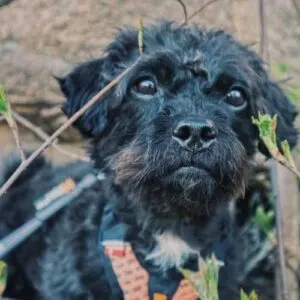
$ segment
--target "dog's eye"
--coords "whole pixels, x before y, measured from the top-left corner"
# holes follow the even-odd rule
[[[238,108],[245,105],[246,103],[246,94],[244,90],[238,87],[234,87],[227,93],[225,101],[229,104],[233,106]]]
[[[157,89],[155,81],[150,78],[143,78],[136,82],[133,88],[135,92],[146,95],[154,95],[157,91]]]

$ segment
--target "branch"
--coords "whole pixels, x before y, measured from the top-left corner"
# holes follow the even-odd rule
[[[42,153],[52,144],[54,143],[59,135],[71,125],[91,107],[97,102],[109,91],[133,68],[135,64],[132,65],[132,66],[126,69],[94,96],[59,128],[34,152],[23,162],[19,166],[15,171],[4,184],[0,189],[0,197],[5,193],[25,169]]]
[[[279,196],[278,184],[277,165],[276,161],[284,165],[296,175],[299,181],[299,172],[297,169],[291,154],[290,146],[286,140],[281,142],[281,153],[277,145],[276,126],[277,128],[277,116],[275,115],[272,119],[270,115],[261,115],[259,112],[258,119],[252,117],[252,122],[258,127],[260,139],[263,141],[269,152],[274,159],[271,162],[271,181],[272,189],[275,205],[276,220],[277,242],[278,263],[276,275],[277,280],[276,285],[277,291],[281,292],[283,300],[289,300],[285,263],[284,242],[283,238],[282,219],[282,197]]]
[[[259,43],[257,41],[254,41],[248,44],[245,45],[250,48],[256,47],[255,46]]]
[[[262,58],[264,58],[268,65],[269,65],[270,60],[270,56],[268,44],[268,37],[266,23],[265,7],[265,3],[264,0],[259,0],[259,8],[260,28],[260,54]]]
[[[285,84],[294,79],[294,77],[293,76],[289,76],[289,77],[275,81],[276,83],[280,85],[281,84]]]
[[[202,6],[189,16],[188,15],[187,20],[183,21],[182,24],[182,25],[186,24],[197,15],[207,8],[207,7],[215,2],[220,1],[218,0],[211,0],[209,1]]]
[[[265,31],[264,14],[264,0],[259,0],[259,9],[260,27],[260,53],[261,57],[264,57],[265,45]]]
[[[186,6],[182,0],[177,0],[177,1],[182,7],[184,15],[184,19],[182,23],[184,23],[181,25],[185,25],[188,24],[188,17],[187,10]]]
[[[38,137],[45,141],[50,138],[50,136],[40,128],[35,125],[25,118],[16,112],[12,112],[14,119],[26,128],[32,132]],[[64,149],[58,145],[57,144],[58,141],[56,140],[51,145],[53,148],[62,154],[66,156],[70,157],[74,159],[78,159],[86,162],[90,162],[90,159],[87,157],[78,155],[70,152]]]
[[[11,130],[16,143],[17,148],[21,158],[21,159],[23,163],[26,159],[25,154],[21,145],[20,137],[19,135],[19,131],[16,123],[14,119],[13,115],[11,115],[11,117],[7,119],[7,122]],[[12,114],[12,112],[10,113]]]
[[[280,286],[279,290],[281,291],[282,299],[287,300],[289,299],[287,279],[286,276],[285,253],[284,252],[284,242],[282,224],[282,216],[281,211],[282,213],[281,197],[278,197],[279,193],[278,186],[278,174],[277,164],[275,158],[271,162],[271,180],[273,197],[275,205],[276,222],[277,242],[277,250],[279,266],[278,266]]]
[[[140,16],[139,22],[138,39],[138,43],[140,55],[142,55],[144,50],[143,35],[143,29],[144,31],[143,24],[143,20]]]

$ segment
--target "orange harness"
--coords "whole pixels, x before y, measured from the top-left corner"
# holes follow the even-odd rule
[[[122,220],[122,217],[115,213],[113,201],[108,201],[104,207],[103,213],[100,226],[99,237],[100,259],[105,271],[105,274],[111,289],[110,300],[194,300],[198,299],[197,295],[192,286],[175,267],[170,269],[163,273],[156,267],[137,253],[129,241],[135,240],[135,235],[138,239],[134,226]],[[225,261],[225,257],[232,244],[230,236],[227,236],[217,244],[214,252],[220,261]],[[192,256],[188,258],[184,267],[197,272],[198,270],[198,258]],[[148,245],[148,241],[141,240],[140,247],[146,251]]]
[[[149,289],[148,290],[149,282],[149,274],[140,264],[134,253],[130,244],[111,241],[112,242],[104,242],[105,254],[110,259],[113,270],[116,276],[121,289],[123,292],[125,300],[150,300]],[[188,280],[182,279],[174,295],[170,298],[166,294],[159,292],[154,292],[152,300],[197,300],[197,295]]]

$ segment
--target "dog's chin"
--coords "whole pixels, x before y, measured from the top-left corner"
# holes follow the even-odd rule
[[[161,170],[157,170],[156,175],[140,185],[140,190],[143,196],[141,199],[144,204],[151,207],[151,210],[157,210],[158,214],[167,210],[169,215],[175,212],[179,212],[183,215],[204,215],[209,213],[214,210],[221,197],[224,198],[224,194],[221,190],[213,176],[207,169],[201,167],[189,166],[183,166],[167,170],[169,171],[164,170],[163,175],[157,177],[157,174],[162,174]]]
[[[200,189],[203,190],[205,186],[212,188],[212,185],[214,185],[215,181],[210,172],[204,168],[192,166],[182,166],[166,174],[162,178],[158,179],[162,182],[162,185],[166,187],[169,191],[174,190],[178,192],[180,190],[191,193],[192,191],[196,191]]]
[[[170,180],[170,182],[175,181],[173,182],[190,181],[191,183],[195,182],[198,182],[205,179],[206,178],[211,176],[210,172],[205,169],[200,167],[190,166],[182,166],[177,169],[173,170],[170,174],[167,174],[165,178],[166,180]]]
[[[230,201],[243,193],[245,176],[244,172],[246,165],[246,158],[243,151],[240,149],[230,162],[221,157],[216,164],[214,159],[210,156],[206,157],[201,155],[191,157],[186,154],[166,156],[162,158],[157,155],[144,155],[145,151],[142,151],[140,147],[131,147],[124,150],[116,156],[111,157],[109,161],[109,165],[114,175],[114,182],[120,186],[130,200],[136,205],[141,205],[146,211],[150,211],[163,217],[179,214],[184,215],[209,215],[221,205]]]

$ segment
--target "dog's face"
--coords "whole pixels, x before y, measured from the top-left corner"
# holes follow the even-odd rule
[[[293,124],[295,113],[294,109],[277,85],[270,80],[264,70],[262,61],[252,52],[221,31],[204,31],[196,27],[183,27],[170,23],[162,23],[144,30],[143,44],[144,50],[142,56],[139,52],[137,31],[124,29],[107,49],[105,57],[80,66],[72,73],[60,81],[61,87],[68,99],[64,107],[65,113],[70,116],[81,107],[96,93],[126,68],[136,63],[130,71],[105,98],[89,110],[75,124],[84,135],[92,138],[92,156],[98,166],[104,168],[113,175],[114,180],[134,203],[145,211],[154,213],[157,217],[168,218],[178,215],[203,216],[211,214],[221,205],[239,196],[243,193],[247,176],[247,167],[249,160],[258,148],[258,133],[251,121],[251,116],[257,116],[259,111],[278,115],[278,140],[287,139],[293,146],[296,141],[296,133]]]

